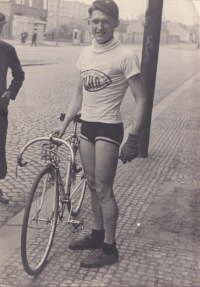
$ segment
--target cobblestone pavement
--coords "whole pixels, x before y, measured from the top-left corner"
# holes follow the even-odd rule
[[[158,117],[152,123],[149,157],[145,159],[137,159],[126,165],[119,164],[115,184],[116,197],[119,204],[120,212],[117,230],[117,243],[120,254],[120,262],[112,266],[99,269],[88,270],[79,268],[80,260],[86,256],[91,251],[72,251],[68,250],[69,243],[75,236],[69,232],[65,221],[59,224],[56,233],[54,244],[49,257],[48,264],[39,276],[35,278],[28,276],[24,271],[21,265],[20,250],[16,250],[0,270],[0,286],[46,286],[124,286],[139,286],[180,287],[188,286],[200,287],[200,279],[198,263],[200,259],[200,247],[188,240],[177,241],[169,236],[164,237],[159,234],[161,233],[143,236],[139,235],[142,228],[153,208],[153,200],[164,190],[172,191],[176,188],[199,190],[199,155],[200,151],[199,112],[200,105],[199,90],[200,83],[197,79],[193,86],[188,89],[179,97]],[[71,95],[75,84],[75,64],[81,47],[40,47],[31,54],[34,48],[17,46],[18,53],[23,61],[33,60],[35,56],[54,61],[51,65],[24,67],[26,74],[26,80],[16,101],[10,104],[8,142],[7,146],[8,166],[8,175],[4,184],[4,188],[11,200],[8,206],[0,205],[1,225],[4,224],[24,207],[31,182],[37,169],[41,167],[36,160],[40,155],[34,148],[34,162],[32,153],[26,155],[30,162],[27,168],[18,171],[18,180],[14,177],[16,157],[20,148],[30,139],[47,133],[56,125],[59,113],[66,108]],[[173,90],[198,71],[199,53],[192,49],[180,50],[173,47],[161,47],[155,102],[159,102]],[[80,236],[90,230],[92,215],[87,194],[81,213],[85,222],[85,230]],[[125,117],[125,126],[130,125],[131,111],[130,104],[132,100],[128,92],[123,105],[123,113]],[[23,52],[28,50],[26,60]],[[137,46],[136,50],[140,52],[141,47]]]

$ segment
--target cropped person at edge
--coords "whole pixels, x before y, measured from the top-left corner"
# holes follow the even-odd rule
[[[24,73],[21,67],[20,62],[18,58],[15,50],[13,46],[5,42],[0,39],[0,201],[5,204],[9,204],[9,200],[6,195],[1,188],[1,180],[5,178],[7,173],[6,150],[6,139],[8,124],[8,107],[10,99],[15,100],[17,94],[24,80]],[[11,68],[13,78],[10,85],[7,90],[6,81],[8,68]],[[3,27],[6,22],[4,14],[0,12],[0,38],[2,33]]]

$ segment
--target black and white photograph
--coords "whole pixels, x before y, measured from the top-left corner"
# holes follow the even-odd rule
[[[0,287],[200,287],[200,0],[0,0]]]

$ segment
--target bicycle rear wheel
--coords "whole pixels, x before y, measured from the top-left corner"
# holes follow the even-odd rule
[[[21,241],[21,251],[22,261],[25,271],[30,275],[36,275],[40,273],[44,266],[51,248],[53,241],[57,223],[58,211],[58,207],[59,201],[57,179],[57,173],[52,166],[47,166],[41,171],[35,179],[33,183],[25,210],[24,215],[22,226]]]
[[[69,163],[70,167],[68,167],[69,177],[70,177],[69,182],[69,189],[70,199],[68,203],[68,209],[72,216],[76,217],[79,214],[84,197],[86,189],[87,183],[82,167],[81,162],[79,151],[79,149],[77,149],[75,155],[75,168],[71,165],[70,161]]]

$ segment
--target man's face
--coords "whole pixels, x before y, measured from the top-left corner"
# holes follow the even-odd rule
[[[113,36],[114,30],[119,24],[119,21],[114,19],[105,13],[99,10],[94,10],[89,20],[89,24],[92,30],[92,33],[94,37],[99,44],[102,44],[107,42],[111,40]]]

